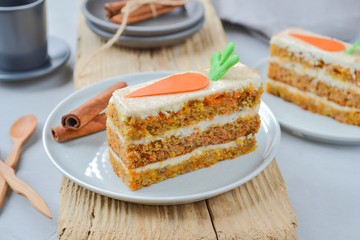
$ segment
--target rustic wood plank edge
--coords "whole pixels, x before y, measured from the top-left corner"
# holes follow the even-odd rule
[[[211,199],[189,204],[168,206],[151,206],[128,203],[102,196],[83,188],[66,178],[62,179],[60,210],[66,208],[67,212],[59,211],[59,220],[58,233],[59,239],[137,239],[140,235],[144,239],[297,239],[296,232],[296,217],[287,197],[286,187],[275,160],[266,169],[250,182],[238,188]],[[213,52],[222,49],[226,44],[226,38],[220,20],[216,17],[216,13],[209,0],[201,0],[204,4],[207,19],[203,29],[180,45],[173,48],[165,48],[147,51],[142,51],[130,49],[114,48],[107,52],[92,63],[85,77],[75,80],[75,89],[80,88],[109,77],[125,73],[115,67],[121,66],[129,72],[156,70],[175,70],[180,71],[207,67],[207,61]],[[94,34],[86,28],[80,15],[79,28],[78,48],[75,70],[91,53],[87,49],[95,49],[103,43],[94,38]],[[157,231],[153,229],[156,221]],[[118,58],[127,55],[127,59]],[[280,208],[281,211],[273,213]]]
[[[212,223],[218,239],[255,239],[248,235],[251,233],[259,239],[298,239],[296,231],[297,223],[296,216],[289,202],[285,184],[275,159],[274,159],[267,168],[252,180],[233,190],[207,200],[207,204],[211,217]],[[249,222],[240,221],[245,218],[249,219]]]
[[[233,190],[210,199],[188,204],[164,206],[154,206],[128,203],[105,197],[85,189],[64,177],[61,191],[67,187],[74,190],[61,193],[74,195],[68,198],[75,203],[70,207],[74,220],[59,215],[59,239],[97,239],[103,237],[114,239],[136,239],[135,233],[141,233],[144,239],[275,239],[297,239],[296,230],[296,217],[288,200],[286,189],[275,159],[267,168],[251,181]],[[158,221],[159,232],[145,226],[154,220]],[[76,230],[65,228],[70,225],[77,226]],[[134,226],[129,226],[128,222],[139,223]],[[125,226],[119,233],[119,226]],[[191,234],[200,230],[197,235]],[[110,227],[105,223],[113,223]],[[85,218],[91,221],[81,221]],[[126,215],[131,212],[136,214]],[[85,197],[79,196],[85,193]],[[210,227],[214,234],[210,233]],[[75,217],[80,215],[81,219]]]

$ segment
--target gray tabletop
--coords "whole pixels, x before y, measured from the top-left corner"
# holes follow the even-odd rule
[[[16,169],[18,176],[30,184],[47,202],[54,216],[54,220],[50,220],[41,215],[29,204],[25,198],[11,191],[7,192],[6,199],[0,211],[0,239],[57,239],[57,217],[60,201],[60,189],[61,175],[49,160],[42,145],[41,132],[47,117],[53,108],[64,98],[74,91],[72,72],[75,58],[79,5],[78,1],[68,0],[48,0],[48,31],[50,35],[57,36],[63,39],[70,45],[72,53],[70,59],[64,67],[52,74],[45,77],[29,81],[17,82],[0,82],[0,108],[1,112],[0,121],[0,149],[1,159],[5,159],[11,150],[12,144],[9,135],[9,128],[16,119],[23,115],[31,113],[37,116],[39,122],[35,133],[24,146],[19,163]],[[360,173],[360,146],[349,146],[333,145],[306,140],[289,134],[283,130],[281,145],[276,157],[287,186],[290,200],[298,219],[298,234],[300,239],[360,239]],[[226,33],[229,41],[236,41],[236,52],[241,54],[241,61],[252,68],[262,59],[266,58],[269,53],[269,47],[266,43],[245,31],[240,27],[232,25],[225,25]]]

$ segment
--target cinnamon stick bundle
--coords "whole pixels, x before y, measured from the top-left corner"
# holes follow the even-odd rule
[[[184,6],[184,4],[174,5],[166,5],[154,3],[153,5],[154,9],[148,4],[141,6],[129,14],[129,17],[127,23],[129,24],[138,22],[167,13],[175,9],[176,8]],[[124,13],[121,13],[122,8],[131,0],[120,0],[122,1],[117,1],[106,3],[104,6],[107,16],[112,22],[117,24],[121,24],[123,20]],[[156,14],[155,16],[153,10],[154,10]]]
[[[53,137],[56,141],[61,142],[69,140],[94,133],[104,130],[106,127],[106,117],[105,113],[98,114],[105,109],[114,91],[127,86],[126,82],[119,82],[114,85],[110,87],[72,111],[68,114],[64,115],[61,120],[61,125],[52,128],[51,131]]]
[[[62,126],[67,129],[77,129],[81,128],[87,124],[103,110],[107,105],[111,97],[113,92],[116,90],[127,86],[126,82],[120,82],[110,87],[98,95],[83,104],[69,113],[63,116],[61,120]]]
[[[60,125],[51,129],[51,132],[53,137],[57,142],[61,142],[80,137],[101,131],[106,129],[106,118],[107,120],[105,113],[98,115],[93,119],[86,125],[83,127],[79,129],[67,129]]]
[[[128,18],[127,23],[130,24],[146,20],[155,17],[149,5],[145,5],[130,13]],[[183,6],[184,5],[167,6],[156,4],[155,3],[156,16],[162,15],[171,11],[179,7]],[[117,24],[121,24],[123,20],[124,15],[123,13],[119,13],[110,18],[112,22]]]
[[[112,16],[120,12],[121,10],[126,4],[129,0],[123,0],[121,1],[115,1],[107,3],[105,3],[104,7],[107,12]]]

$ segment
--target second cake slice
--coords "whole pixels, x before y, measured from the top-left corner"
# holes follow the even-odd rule
[[[287,101],[293,102],[302,108],[319,114],[332,117],[341,122],[360,126],[360,50],[358,47],[353,54],[346,54],[345,49],[351,48],[351,44],[346,43],[304,30],[296,28],[291,28],[272,36],[270,50],[271,48],[268,73],[267,92],[280,97]]]

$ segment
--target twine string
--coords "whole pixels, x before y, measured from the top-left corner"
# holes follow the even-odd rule
[[[192,0],[129,0],[121,10],[121,13],[123,13],[123,19],[121,24],[114,36],[92,54],[79,69],[79,71],[76,75],[78,78],[81,77],[86,68],[92,60],[94,60],[99,54],[113,46],[119,38],[124,31],[130,14],[139,8],[144,5],[149,4],[152,12],[153,17],[157,17],[157,12],[154,4],[157,3],[157,4],[174,6],[175,5],[182,5],[190,2]]]

